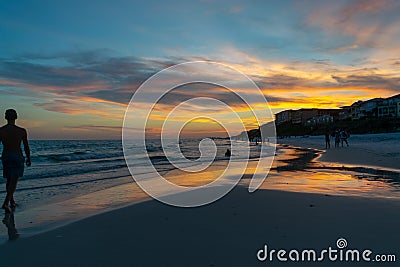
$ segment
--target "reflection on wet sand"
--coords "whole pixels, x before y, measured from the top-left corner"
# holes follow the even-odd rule
[[[9,241],[12,241],[18,239],[19,235],[15,225],[14,212],[9,212],[11,213],[5,213],[5,216],[3,220],[2,219],[3,224],[7,227],[8,237],[9,237]]]
[[[347,166],[327,163],[323,163],[315,161],[319,156],[321,151],[315,149],[303,148],[297,148],[286,146],[280,146],[279,155],[276,159],[267,179],[266,179],[261,188],[288,191],[337,195],[388,198],[400,198],[400,173],[394,171],[382,169],[377,169],[360,166]],[[246,172],[243,183],[246,183],[247,178],[251,178],[251,174],[255,171],[250,163]]]
[[[309,148],[297,148],[284,145],[280,145],[272,167],[267,177],[260,189],[268,189],[312,193],[353,196],[389,198],[400,198],[400,173],[388,170],[362,166],[347,166],[329,163],[316,162],[322,151]],[[183,186],[196,186],[208,184],[218,178],[223,173],[228,163],[223,161],[213,164],[203,172],[197,173],[189,173],[178,170],[173,170],[165,174],[165,178],[171,182]],[[240,184],[247,187],[249,182],[254,175],[257,164],[257,160],[249,160],[247,167]]]

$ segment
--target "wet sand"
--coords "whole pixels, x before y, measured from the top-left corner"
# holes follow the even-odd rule
[[[319,155],[319,150],[308,148],[291,149],[283,146],[270,174],[260,190],[250,194],[247,190],[247,185],[252,173],[251,163],[239,186],[219,201],[202,207],[186,209],[168,206],[153,200],[143,202],[97,215],[36,235],[19,239],[0,246],[0,255],[5,266],[270,266],[311,266],[315,264],[308,262],[279,262],[275,256],[273,263],[269,261],[260,262],[256,256],[257,252],[266,245],[271,249],[303,249],[310,248],[320,251],[329,247],[336,248],[336,241],[340,238],[346,238],[349,248],[363,250],[369,248],[375,254],[395,254],[399,259],[400,253],[398,243],[400,232],[396,230],[400,224],[400,197],[398,189],[390,182],[368,173],[361,173],[335,167],[326,170],[323,162],[315,162]],[[322,266],[376,266],[365,262],[331,262],[326,258]],[[186,178],[185,184],[193,183],[196,179],[196,175]],[[397,266],[397,263],[385,263],[384,266]],[[87,203],[74,201],[75,205]]]
[[[349,147],[340,145],[337,149],[334,146],[334,140],[331,140],[331,148],[326,150],[324,136],[315,136],[307,138],[302,137],[281,139],[277,142],[281,144],[285,144],[296,147],[310,148],[314,149],[321,150],[323,153],[319,159],[322,162],[326,162],[351,165],[364,166],[377,168],[394,169],[400,172],[400,162],[399,160],[400,154],[399,150],[400,146],[399,140],[393,140],[393,143],[383,145],[378,142],[358,142],[357,137],[353,136],[348,140],[349,144]]]
[[[375,253],[400,254],[398,243],[400,234],[397,229],[400,222],[399,210],[400,204],[397,200],[345,197],[266,190],[260,190],[251,194],[239,187],[218,202],[203,207],[187,209],[168,206],[155,201],[147,201],[128,207],[91,217],[69,225],[38,235],[13,242],[1,247],[0,252],[3,266],[265,266],[310,266],[310,262],[280,263],[276,259],[272,262],[260,262],[256,257],[256,252],[266,244],[271,249],[299,249],[312,248],[319,251],[329,247],[336,248],[336,239],[345,238],[350,248],[369,249]],[[326,260],[322,266],[347,266],[342,262],[332,263]],[[371,263],[358,264],[350,262],[348,266],[372,266]],[[385,262],[384,266],[397,266]]]

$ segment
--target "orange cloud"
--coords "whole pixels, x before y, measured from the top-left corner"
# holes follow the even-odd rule
[[[89,102],[78,98],[79,99],[67,99],[69,100],[61,99],[55,99],[49,102],[41,103],[35,103],[34,105],[42,108],[46,110],[56,112],[68,114],[73,115],[93,115],[111,119],[118,119],[122,118],[125,109],[118,106],[105,104],[104,102],[98,101]]]

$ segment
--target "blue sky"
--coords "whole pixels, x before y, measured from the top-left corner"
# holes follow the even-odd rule
[[[0,108],[15,107],[21,115],[20,123],[29,128],[32,138],[48,139],[83,138],[118,138],[125,108],[135,89],[152,74],[170,65],[198,59],[222,62],[238,69],[251,77],[261,88],[269,101],[273,112],[288,108],[311,107],[337,107],[351,103],[356,100],[399,93],[400,39],[400,3],[396,1],[143,1],[116,1],[0,1],[0,8]]]

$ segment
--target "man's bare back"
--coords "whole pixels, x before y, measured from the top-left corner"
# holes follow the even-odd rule
[[[29,151],[27,137],[27,133],[25,129],[12,124],[7,124],[0,128],[0,139],[3,145],[3,153],[14,152],[22,152],[21,149],[21,142],[23,142],[26,153],[27,147]]]

